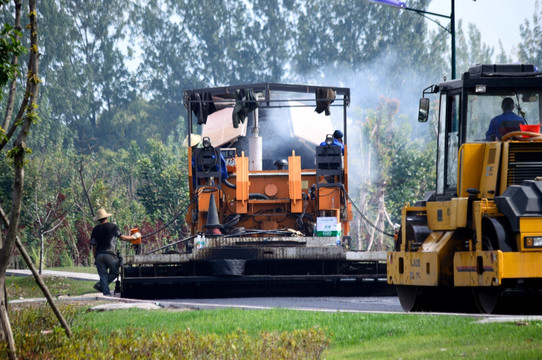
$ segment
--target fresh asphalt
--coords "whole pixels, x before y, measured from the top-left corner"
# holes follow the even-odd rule
[[[338,311],[351,312],[379,312],[383,313],[392,312],[403,312],[400,305],[397,297],[391,296],[386,297],[273,297],[251,298],[230,298],[208,299],[174,299],[145,301],[158,304],[164,307],[187,308],[200,310],[224,308],[257,309],[264,309],[281,308],[298,310],[323,311],[334,312]],[[98,281],[100,277],[96,274],[72,272],[43,270],[42,275],[64,277],[86,281]],[[31,272],[28,270],[7,270],[6,276],[30,276]]]
[[[125,308],[129,306],[149,309],[158,308],[180,308],[198,310],[205,310],[225,308],[233,308],[251,310],[272,309],[277,308],[304,311],[361,313],[404,313],[396,296],[372,297],[274,297],[252,298],[238,298],[153,300],[123,299],[118,296],[106,297],[98,293],[93,293],[78,297],[57,297],[56,300],[110,300],[109,309]],[[479,322],[509,322],[542,321],[542,316],[527,316],[523,315],[515,316],[497,315],[440,313],[438,315],[467,316],[480,318]],[[96,281],[100,279],[97,274],[44,270],[41,275],[64,277],[85,281]],[[6,270],[6,276],[30,276],[31,272],[27,270]],[[9,302],[44,301],[46,299],[21,299]],[[437,315],[433,313],[427,315]]]

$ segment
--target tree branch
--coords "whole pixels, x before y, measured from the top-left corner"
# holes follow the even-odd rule
[[[83,161],[81,160],[79,169],[78,170],[80,176],[80,180],[82,185],[85,196],[87,200],[92,217],[94,217],[94,212],[90,198],[87,190],[85,184],[83,174]]]
[[[61,218],[56,225],[52,225],[49,229],[42,232],[43,234],[47,234],[54,231],[55,230],[62,224],[65,219],[65,217]]]
[[[6,111],[2,128],[7,130],[10,125],[11,119],[13,112],[15,97],[16,85],[17,87],[16,77],[11,81],[8,99],[6,107]],[[15,6],[15,29],[18,33],[21,29],[21,14],[22,0],[14,0]],[[17,66],[19,62],[19,57],[16,55],[14,55],[11,62],[12,66]],[[17,32],[15,35],[15,41],[18,42],[19,40],[19,35]]]
[[[54,302],[53,298],[45,283],[43,281],[39,275],[37,270],[34,266],[31,259],[19,238],[17,236],[16,241],[17,247],[22,256],[33,275],[38,285],[42,291],[44,295],[48,301],[58,319],[65,330],[67,336],[70,337],[72,336],[71,330],[69,326],[62,315]],[[3,210],[0,205],[0,221],[7,227],[9,227],[9,222]]]

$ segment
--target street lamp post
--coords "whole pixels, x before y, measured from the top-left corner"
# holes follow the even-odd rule
[[[451,12],[450,16],[442,14],[430,12],[423,10],[411,8],[407,7],[405,1],[391,0],[368,0],[371,2],[397,7],[401,9],[415,12],[421,16],[425,17],[430,20],[434,22],[439,26],[451,34],[451,79],[456,79],[456,68],[455,31],[455,0],[451,0]],[[444,27],[436,21],[426,16],[426,15],[433,16],[441,17],[445,18],[450,19],[450,29]]]

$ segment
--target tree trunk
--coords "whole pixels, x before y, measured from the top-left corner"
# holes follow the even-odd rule
[[[93,208],[92,203],[85,184],[83,173],[84,166],[83,165],[83,160],[81,159],[80,165],[78,171],[80,176],[80,180],[82,185],[85,196],[87,200],[92,217],[94,217],[94,212]]]
[[[3,330],[1,334],[3,341],[7,341],[10,351],[9,356],[10,360],[17,359],[15,343],[9,319],[7,308],[7,298],[5,290],[5,277],[0,277],[0,321]]]
[[[371,230],[371,233],[369,243],[367,247],[367,251],[371,251],[372,248],[374,243],[374,240],[376,232],[376,228],[374,226]],[[378,224],[380,217],[381,214],[379,212],[375,221],[374,224]]]
[[[16,123],[20,127],[18,136],[14,143],[13,148],[9,153],[14,169],[14,175],[12,199],[9,223],[6,236],[3,245],[0,249],[0,321],[9,346],[11,359],[16,359],[16,350],[15,343],[10,340],[13,336],[7,312],[7,304],[5,300],[5,274],[16,242],[20,217],[24,182],[24,171],[25,157],[28,150],[26,141],[31,125],[37,118],[36,110],[39,85],[38,68],[39,68],[38,61],[39,54],[38,49],[38,38],[36,0],[29,0],[29,21],[30,45],[28,66],[28,70],[26,76],[26,89],[22,104],[27,104],[20,109],[18,114],[24,114],[24,116],[17,116]]]
[[[10,359],[16,359],[16,350],[15,343],[10,340],[13,336],[7,312],[7,304],[5,300],[5,275],[16,240],[20,216],[24,179],[24,172],[23,168],[24,158],[24,150],[20,150],[14,155],[15,171],[15,175],[13,187],[13,197],[9,223],[7,234],[3,245],[0,251],[0,322],[2,326],[4,338],[7,340],[10,351]],[[24,149],[24,144],[22,148],[21,144],[18,140],[15,146],[20,149]]]
[[[385,218],[385,209],[384,194],[385,190],[383,185],[380,183],[378,191],[379,196],[378,203],[378,207],[379,221],[375,223],[378,229],[384,230]],[[379,232],[375,248],[378,252],[379,251],[383,250],[384,246],[383,245],[383,241],[384,241],[382,232]]]
[[[42,232],[40,230],[40,245],[39,264],[39,274],[42,275],[43,269],[44,248],[44,236]]]
[[[71,329],[62,315],[54,302],[52,297],[47,287],[37,272],[33,263],[32,262],[19,238],[18,237],[16,242],[18,249],[26,262],[34,277],[38,285],[46,298],[57,318],[60,322],[62,326],[65,330],[67,336],[70,337],[72,336]]]
[[[76,240],[68,226],[67,229],[69,236],[70,241],[73,253],[73,259],[74,263],[76,266],[80,266],[81,265],[80,260],[80,254],[78,249]]]
[[[360,216],[356,217],[356,224],[355,224],[357,231],[358,237],[357,235],[357,240],[354,246],[352,246],[352,250],[356,251],[360,251],[362,248],[362,229],[363,231],[362,224],[362,220]]]

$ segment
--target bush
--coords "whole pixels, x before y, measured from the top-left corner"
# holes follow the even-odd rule
[[[20,359],[189,359],[285,359],[320,359],[330,343],[322,329],[313,328],[288,332],[262,332],[256,337],[248,335],[246,331],[240,330],[224,335],[209,333],[197,333],[188,328],[170,333],[163,331],[146,331],[144,327],[132,327],[121,330],[115,330],[108,336],[99,335],[97,329],[72,329],[73,337],[68,339],[63,329],[59,327],[51,311],[43,306],[18,309],[12,317],[15,340]],[[69,324],[81,312],[73,307],[63,307],[62,311]],[[7,343],[0,341],[0,358],[7,358],[8,352]]]

